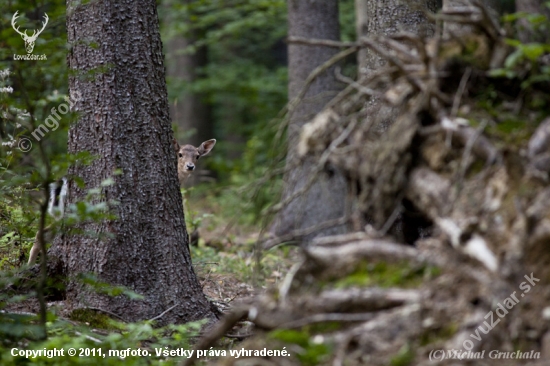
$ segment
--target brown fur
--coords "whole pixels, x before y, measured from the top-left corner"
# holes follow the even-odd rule
[[[174,139],[174,148],[177,154],[178,160],[178,179],[181,186],[191,174],[195,168],[196,163],[200,157],[208,154],[212,149],[216,143],[216,139],[211,139],[202,143],[199,147],[195,147],[191,145],[186,145],[180,146]]]

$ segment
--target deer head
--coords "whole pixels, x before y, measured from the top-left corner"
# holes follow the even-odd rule
[[[33,30],[33,35],[29,36],[24,32],[19,31],[19,27],[16,27],[16,20],[18,17],[18,11],[16,11],[12,18],[11,22],[12,26],[17,33],[21,35],[22,39],[24,40],[25,46],[27,53],[32,53],[37,37],[40,35],[45,28],[47,24],[49,19],[47,14],[43,15],[45,20],[43,23],[42,29],[37,32],[36,30]]]
[[[216,139],[211,139],[204,142],[198,147],[195,147],[191,145],[186,145],[180,146],[174,138],[173,142],[175,151],[176,151],[178,160],[178,177],[180,184],[183,184],[195,169],[195,165],[199,158],[209,153],[212,149],[216,143]]]

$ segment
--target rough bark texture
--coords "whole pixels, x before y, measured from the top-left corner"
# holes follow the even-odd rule
[[[176,159],[171,142],[173,135],[171,130],[158,18],[155,1],[149,0],[139,2],[119,0],[95,2],[82,5],[77,1],[68,1],[67,20],[68,40],[72,47],[68,60],[72,75],[69,81],[71,96],[78,96],[74,109],[80,113],[77,123],[69,130],[69,153],[88,151],[97,157],[89,166],[75,165],[68,171],[72,176],[82,178],[88,189],[100,186],[101,181],[112,176],[116,169],[121,169],[123,174],[114,177],[115,184],[102,189],[105,201],[119,201],[113,210],[119,219],[80,224],[81,234],[57,237],[50,253],[58,260],[69,279],[66,295],[69,308],[94,307],[114,312],[129,321],[152,318],[175,306],[158,320],[161,324],[185,322],[213,316],[210,305],[203,294],[192,267],[176,171]],[[144,296],[144,300],[131,300],[124,296],[110,297],[93,292],[74,277],[80,273],[93,273],[102,281],[115,285],[124,285]],[[86,193],[72,181],[69,187],[69,202],[73,203],[83,199]]]
[[[433,24],[426,18],[425,13],[427,11],[435,12],[437,7],[437,0],[393,0],[389,1],[385,0],[356,0],[356,25],[358,37],[366,37],[387,36],[401,32],[409,32],[423,36],[429,35],[433,34]],[[385,59],[375,52],[371,51],[366,47],[359,52],[358,57],[359,67],[362,74],[367,74],[371,71],[377,69],[385,64]]]
[[[369,37],[373,39],[382,36],[389,36],[401,32],[408,32],[422,37],[433,34],[433,24],[425,16],[426,11],[436,12],[436,0],[394,0],[390,1],[380,0],[373,1],[367,0],[357,0],[356,4],[360,5],[358,9],[367,13],[357,17],[357,27],[360,32],[358,37]],[[359,52],[358,65],[361,77],[367,78],[387,63],[386,59],[376,52],[368,48],[364,48]],[[367,116],[378,119],[378,129],[384,131],[394,122],[396,114],[394,108],[382,106],[378,98],[372,98],[367,105]]]
[[[338,219],[344,215],[346,195],[346,187],[345,178],[337,171],[328,166],[328,170],[320,172],[309,189],[286,205],[275,220],[274,233],[280,236],[307,229],[331,220]],[[285,186],[283,201],[305,186],[317,164],[308,159],[302,160],[297,157],[297,140],[301,127],[315,116],[338,91],[339,86],[334,76],[334,69],[330,68],[312,83],[300,104],[291,112],[288,133],[287,173],[285,175]],[[339,40],[338,0],[319,1],[299,0],[289,0],[288,7],[289,36],[334,40]],[[335,49],[326,47],[290,44],[288,48],[289,55],[289,101],[295,100],[305,84],[305,80],[315,68],[321,65],[337,53]],[[340,225],[316,232],[316,236],[345,232],[345,226]],[[312,235],[303,235],[304,240],[312,239]]]

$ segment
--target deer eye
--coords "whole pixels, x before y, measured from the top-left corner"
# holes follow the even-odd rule
[[[182,158],[183,156],[183,154],[181,153],[179,153],[179,157]]]
[[[201,155],[196,155],[196,160],[199,160],[200,156]]]

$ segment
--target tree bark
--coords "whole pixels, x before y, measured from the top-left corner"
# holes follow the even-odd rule
[[[356,0],[356,21],[359,38],[364,37],[375,38],[379,36],[388,36],[401,32],[408,32],[424,36],[433,35],[433,25],[425,16],[426,11],[436,12],[437,0],[394,0],[390,1],[382,0]],[[376,98],[372,98],[366,105],[368,119],[376,118],[376,130],[382,134],[393,122],[397,114],[392,107],[384,105]],[[369,77],[374,72],[386,64],[386,60],[373,50],[366,48],[358,54],[358,69],[360,78]]]
[[[72,74],[68,83],[71,96],[79,96],[74,108],[79,114],[79,120],[70,128],[68,149],[71,154],[88,151],[97,158],[89,165],[76,164],[69,169],[70,176],[82,178],[87,189],[98,187],[105,178],[114,177],[114,185],[102,188],[103,197],[95,201],[118,201],[113,211],[118,219],[82,223],[77,226],[80,234],[59,236],[54,240],[51,255],[57,258],[69,280],[66,291],[67,303],[70,309],[82,307],[96,307],[116,313],[128,321],[150,319],[173,307],[157,321],[161,324],[186,322],[214,316],[191,265],[191,261],[176,170],[176,159],[173,148],[161,42],[155,0],[135,2],[130,0],[107,1],[85,4],[71,0],[67,7],[68,42],[73,46],[67,60]],[[91,290],[76,278],[81,273],[94,273],[100,281],[115,285],[123,285],[144,296],[144,300],[132,300],[125,296],[107,296]],[[69,186],[69,202],[74,203],[82,200],[87,192],[72,181]],[[123,170],[121,175],[113,176],[116,169]]]
[[[355,0],[356,14],[356,26],[358,38],[365,37],[388,36],[400,32],[409,32],[421,35],[433,35],[433,26],[424,15],[425,11],[435,12],[437,8],[437,0]],[[366,48],[359,52],[358,57],[358,64],[361,74],[365,74],[377,69],[385,63],[384,59],[374,52]]]
[[[437,8],[437,0],[356,0],[356,25],[358,38],[367,37],[376,41],[377,37],[387,37],[400,32],[407,32],[425,37],[433,35],[434,30],[433,23],[428,20],[425,12],[435,12]],[[399,108],[385,103],[378,97],[371,97],[363,107],[367,118],[362,122],[367,132],[371,130],[370,126],[374,126],[374,135],[373,140],[379,139],[381,135],[385,133],[395,121],[398,115]],[[370,48],[366,48],[358,54],[358,72],[360,81],[368,78],[386,65],[387,60]],[[412,241],[416,240],[418,229],[416,224],[407,219],[408,211],[404,210],[391,229],[392,233],[401,240]],[[367,222],[374,225],[377,229],[381,229],[390,216],[382,218],[377,214],[371,212],[371,216],[356,215],[357,226],[362,228]],[[404,131],[400,131],[399,136],[405,136]],[[391,208],[390,212],[393,212],[395,208]]]
[[[328,221],[337,219],[344,216],[346,196],[346,183],[342,173],[330,168],[320,173],[306,193],[299,195],[281,210],[275,220],[273,230],[276,235],[292,235],[293,232],[302,231]],[[285,184],[283,200],[288,199],[305,186],[316,165],[312,160],[300,160],[297,156],[297,142],[301,127],[315,116],[337,92],[340,88],[334,76],[334,69],[330,68],[316,79],[309,87],[301,103],[291,112],[288,130],[288,148],[286,164]],[[312,1],[306,0],[288,0],[288,14],[289,36],[333,40],[339,40],[340,36],[337,0]],[[289,68],[289,100],[296,98],[304,86],[306,78],[317,67],[321,65],[337,53],[335,49],[319,46],[291,44],[288,46]],[[345,225],[337,225],[323,230],[318,230],[313,234],[299,236],[304,240],[309,240],[316,236],[321,236],[345,232]]]

